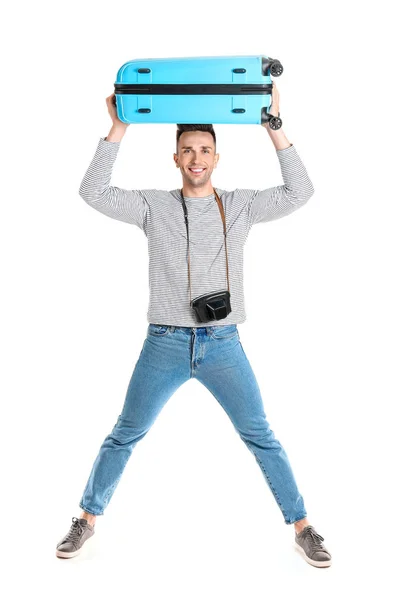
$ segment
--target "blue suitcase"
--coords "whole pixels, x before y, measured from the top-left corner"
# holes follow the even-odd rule
[[[258,124],[268,123],[272,129],[279,129],[282,124],[281,118],[268,114],[272,99],[272,84],[271,75],[280,76],[284,69],[279,61],[270,57],[258,56],[232,56],[146,59],[137,59],[127,62],[119,69],[114,85],[118,119],[125,123],[137,123]]]

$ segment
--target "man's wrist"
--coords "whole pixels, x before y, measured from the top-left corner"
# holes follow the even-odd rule
[[[110,130],[109,134],[106,136],[105,141],[114,142],[120,142],[125,134],[126,130],[129,125],[125,126],[123,124],[119,125],[113,125]]]
[[[263,124],[263,127],[267,130],[270,137],[274,145],[276,150],[283,150],[293,145],[289,141],[281,128],[277,130],[271,129],[268,122]]]
[[[276,110],[272,108],[272,106],[271,105],[269,112],[268,110],[268,114],[271,114],[272,116],[279,117],[280,115],[280,114],[279,110]]]

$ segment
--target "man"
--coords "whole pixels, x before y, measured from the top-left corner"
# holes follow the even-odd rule
[[[237,189],[230,192],[212,187],[211,176],[219,160],[216,150],[216,136],[212,125],[178,125],[175,164],[181,171],[183,183],[182,192],[188,213],[190,277],[188,282],[188,240],[181,190],[127,190],[109,185],[113,166],[122,139],[128,126],[118,120],[113,93],[106,100],[112,124],[109,136],[100,139],[95,155],[81,183],[79,194],[92,207],[108,216],[138,226],[147,236],[149,244],[149,273],[150,293],[147,336],[130,381],[122,410],[112,430],[102,443],[79,504],[82,511],[80,518],[73,517],[69,533],[57,544],[56,556],[69,558],[78,555],[84,542],[93,535],[96,516],[104,513],[134,447],[147,433],[167,401],[180,386],[191,378],[196,378],[215,396],[230,418],[236,430],[256,459],[282,513],[286,524],[293,524],[295,529],[295,546],[309,563],[317,567],[331,566],[331,556],[322,543],[323,539],[310,523],[286,453],[267,422],[259,387],[240,340],[236,324],[245,322],[243,287],[243,247],[252,225],[285,216],[304,205],[315,191],[296,150],[281,129],[275,130],[263,123],[275,147],[285,185],[262,190]],[[231,311],[222,319],[199,322],[189,301],[200,295],[226,289],[227,279],[224,231],[215,191],[221,199],[225,213],[231,301]],[[279,116],[279,94],[274,83],[270,113]],[[155,154],[154,169],[160,158]]]

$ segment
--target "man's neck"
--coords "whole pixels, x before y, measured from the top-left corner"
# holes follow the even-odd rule
[[[203,188],[197,188],[190,186],[183,186],[182,191],[184,197],[197,197],[199,198],[206,197],[214,193],[214,189],[213,189],[212,185],[210,185]]]

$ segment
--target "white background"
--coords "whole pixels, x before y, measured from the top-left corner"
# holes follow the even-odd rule
[[[293,598],[344,598],[379,593],[386,598],[398,597],[395,557],[398,552],[398,460],[396,408],[399,402],[399,145],[396,29],[392,2],[283,2],[271,4],[247,0],[246,4],[173,2],[164,4],[123,2],[23,3],[5,9],[2,38],[2,142],[1,247],[2,547],[9,565],[2,586],[10,585],[7,598],[36,594],[51,599],[129,597],[148,599]],[[136,447],[104,515],[97,518],[96,535],[74,560],[56,559],[55,544],[67,533],[100,445],[113,426],[146,335],[148,291],[147,239],[137,227],[105,217],[84,203],[77,191],[101,137],[108,134],[111,124],[104,98],[111,94],[118,68],[129,59],[258,54],[280,59],[285,71],[277,81],[283,130],[301,157],[316,191],[306,206],[287,217],[253,227],[245,248],[245,293],[247,321],[239,327],[241,341],[261,387],[267,419],[289,456],[311,522],[321,534],[334,559],[331,569],[315,569],[293,550],[294,528],[286,524],[255,460],[212,395],[195,379],[186,383],[172,397],[145,438]],[[211,179],[216,187],[261,189],[282,184],[278,160],[268,133],[260,126],[215,124],[220,162]],[[183,182],[174,162],[176,124],[131,125],[121,144],[111,183],[120,187],[174,189]]]

